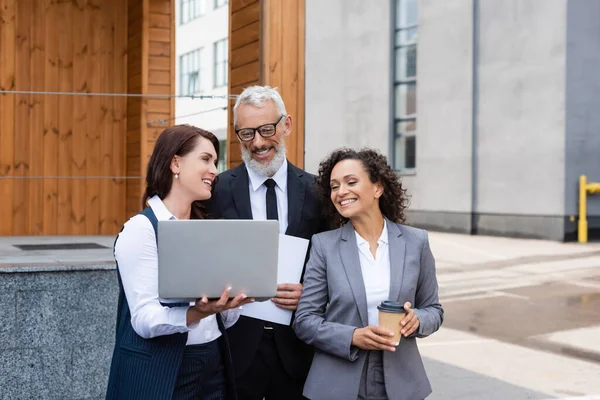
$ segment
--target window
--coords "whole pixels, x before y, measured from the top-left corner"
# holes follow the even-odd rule
[[[228,0],[214,0],[214,7],[215,9],[225,5],[228,3]]]
[[[394,145],[392,150],[394,169],[400,171],[410,171],[416,168],[416,143],[417,123],[416,119],[417,113],[416,104],[417,50],[417,37],[418,17],[417,0],[392,0],[394,4],[395,25],[394,23],[394,67],[393,71],[394,81],[393,102],[394,117],[393,140]]]
[[[224,39],[214,43],[214,88],[219,87],[227,85],[228,63],[228,39]]]
[[[227,140],[223,140],[219,141],[219,157],[217,167],[219,173],[224,172],[227,168],[227,151],[226,153]]]
[[[201,48],[180,56],[180,93],[183,95],[190,95],[198,93],[202,90],[202,82],[203,70],[202,66],[203,54],[203,49]]]
[[[206,14],[206,0],[180,0],[181,10],[180,8],[181,18],[181,24],[184,24],[190,21],[200,17]]]

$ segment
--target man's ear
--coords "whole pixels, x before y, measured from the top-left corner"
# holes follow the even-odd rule
[[[287,115],[284,122],[285,128],[284,137],[290,135],[292,131],[293,124],[293,120],[291,116],[289,115]]]

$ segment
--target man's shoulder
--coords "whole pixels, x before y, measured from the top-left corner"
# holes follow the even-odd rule
[[[247,173],[246,168],[244,164],[239,165],[229,169],[219,174],[218,177],[217,186],[221,186],[229,182],[242,174]]]
[[[311,183],[316,179],[316,176],[296,166],[290,162],[288,160],[288,169],[289,169],[295,173],[299,178]]]

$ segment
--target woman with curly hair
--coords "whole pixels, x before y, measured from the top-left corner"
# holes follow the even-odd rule
[[[315,347],[316,351],[304,390],[304,396],[313,399],[390,399],[407,400],[424,399],[432,392],[416,343],[416,338],[428,336],[439,329],[443,320],[443,310],[439,302],[434,260],[425,231],[403,225],[407,199],[398,175],[390,168],[385,157],[374,150],[339,149],[320,164],[316,187],[323,203],[323,211],[337,229],[315,235],[305,273],[303,293],[297,310],[294,327],[299,338]],[[379,309],[402,313],[393,331],[379,326]],[[394,330],[400,330],[401,339],[394,338]]]

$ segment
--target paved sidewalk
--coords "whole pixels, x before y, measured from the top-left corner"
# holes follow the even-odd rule
[[[547,399],[600,400],[600,243],[581,244],[521,239],[515,239],[430,232],[431,247],[436,259],[441,301],[445,310],[445,320],[442,329],[430,337],[420,341],[420,347],[434,390],[430,399],[490,399],[494,400]],[[32,271],[49,269],[114,268],[112,250],[113,236],[82,236],[78,237],[0,237],[0,272]],[[96,248],[84,250],[21,250],[14,245],[41,244],[74,244],[91,244]]]
[[[440,331],[419,343],[434,389],[431,399],[546,399],[555,398],[587,400],[600,400],[600,243],[585,244],[552,242],[548,241],[430,233],[431,247],[437,262],[440,297],[445,310],[445,323]]]

